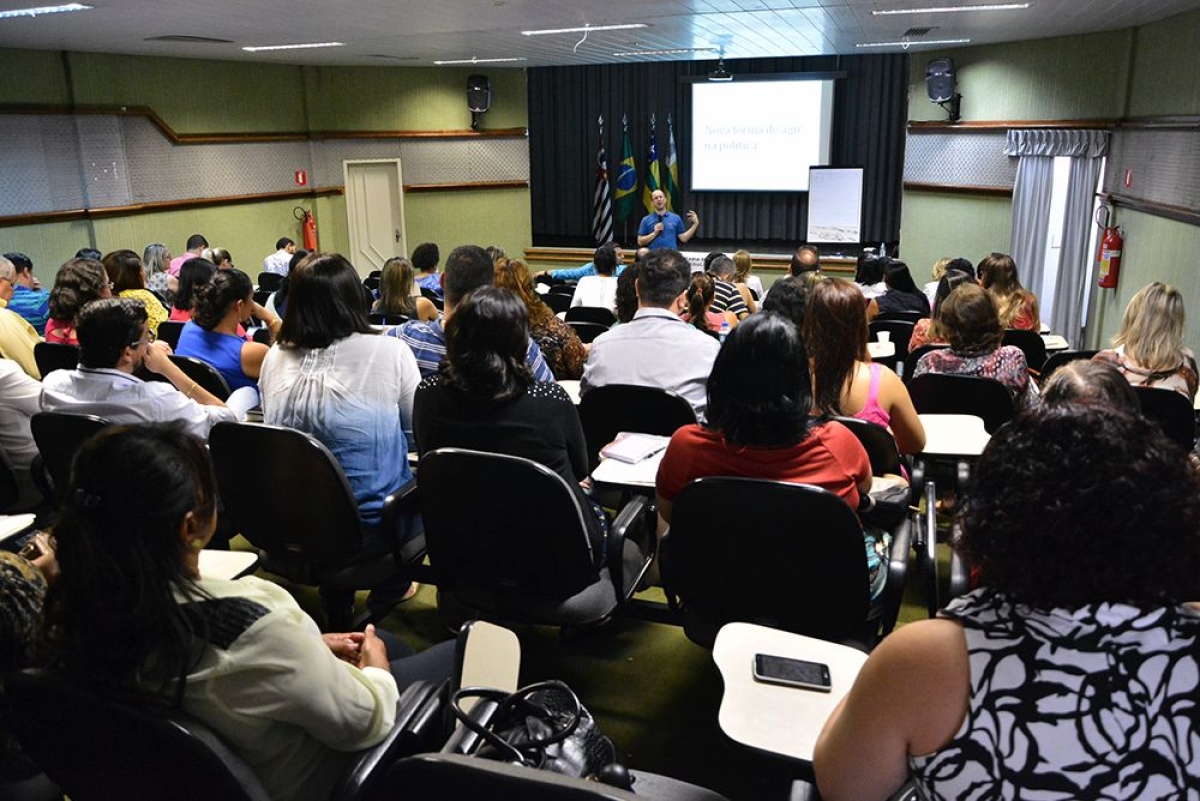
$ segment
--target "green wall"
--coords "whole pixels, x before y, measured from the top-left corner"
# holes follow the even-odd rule
[[[1007,252],[1010,246],[1011,228],[1011,201],[1005,197],[960,195],[932,192],[909,192],[903,195],[901,256],[907,263],[918,285],[927,282],[934,263],[944,257],[964,257],[975,263],[992,251]]]

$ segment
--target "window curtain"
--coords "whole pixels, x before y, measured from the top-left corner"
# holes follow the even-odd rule
[[[1053,160],[1057,157],[1071,157],[1071,165],[1058,274],[1054,283],[1053,313],[1049,325],[1075,345],[1080,339],[1083,300],[1086,295],[1087,245],[1091,221],[1091,206],[1103,159],[1108,149],[1109,135],[1106,131],[1038,129],[1034,130],[1009,130],[1005,154],[1020,158],[1014,191],[1011,254],[1019,267],[1024,287],[1035,289],[1042,287],[1045,270],[1045,253],[1049,230],[1049,213],[1053,188]]]

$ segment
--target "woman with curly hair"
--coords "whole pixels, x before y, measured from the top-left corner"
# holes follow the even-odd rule
[[[1193,352],[1183,345],[1185,311],[1181,292],[1169,285],[1155,281],[1136,292],[1125,309],[1120,329],[1111,342],[1115,348],[1102,351],[1093,358],[1115,365],[1131,385],[1163,388],[1183,394],[1193,401],[1196,397],[1198,382],[1197,364]]]
[[[889,428],[901,453],[918,453],[925,445],[925,432],[906,388],[897,375],[887,367],[870,361],[867,353],[868,327],[866,316],[867,300],[854,284],[839,278],[827,278],[820,281],[810,290],[804,330],[805,343],[811,360],[814,413],[852,416]]]
[[[112,286],[102,262],[91,259],[76,258],[64,263],[58,270],[49,299],[50,316],[45,329],[45,341],[53,343],[78,345],[74,324],[75,318],[83,307],[93,300],[112,297]]]
[[[1040,331],[1040,324],[1038,300],[1035,295],[1022,287],[1018,277],[1015,262],[1010,255],[993,252],[979,262],[977,270],[980,285],[991,293],[997,305],[1002,328]]]
[[[201,285],[195,290],[191,320],[184,325],[176,350],[179,355],[195,357],[210,364],[219,371],[233,390],[247,386],[256,387],[264,358],[269,349],[266,344],[245,340],[238,332],[240,324],[254,315],[266,322],[273,342],[282,322],[279,317],[267,311],[254,301],[251,281],[245,273],[235,269],[216,271],[208,283]]]
[[[883,640],[867,660],[846,698],[827,721],[815,748],[814,767],[821,796],[828,800],[886,798],[911,775],[921,798],[1184,798],[1200,787],[1196,690],[1200,666],[1200,506],[1200,481],[1180,450],[1153,423],[1104,403],[1049,405],[1022,416],[994,434],[976,468],[956,548],[980,575],[981,587],[951,603],[937,618],[908,624]]]
[[[533,280],[525,264],[517,259],[502,258],[495,262],[494,285],[515,293],[525,303],[529,324],[529,335],[538,345],[556,380],[578,380],[582,376],[583,366],[587,359],[588,351],[573,328],[557,318],[553,311],[542,301],[535,289]]]
[[[968,283],[952,291],[942,305],[939,319],[951,347],[932,351],[921,357],[913,371],[913,379],[926,372],[983,377],[998,381],[1008,390],[1018,411],[1034,407],[1038,402],[1038,387],[1030,378],[1024,353],[1018,347],[1002,345],[1003,331],[996,303],[991,294],[977,285]]]
[[[147,310],[149,331],[153,335],[157,335],[158,324],[168,319],[169,313],[163,301],[146,288],[146,272],[140,257],[132,250],[116,250],[105,255],[102,262],[112,286],[112,293],[117,296],[141,301]]]

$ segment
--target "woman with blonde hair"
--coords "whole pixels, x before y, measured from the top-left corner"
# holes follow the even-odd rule
[[[1099,352],[1094,358],[1114,364],[1133,386],[1156,387],[1175,391],[1195,400],[1199,378],[1194,353],[1183,345],[1185,313],[1182,295],[1172,286],[1157,281],[1145,286],[1136,293],[1125,309],[1120,329],[1112,340],[1113,348]]]
[[[868,353],[867,299],[855,284],[841,278],[827,278],[814,285],[810,292],[803,333],[812,367],[814,413],[853,416],[890,429],[901,453],[918,453],[925,445],[925,433],[908,393],[898,376],[885,366],[869,362]]]
[[[752,274],[752,257],[746,249],[739,249],[733,255],[733,261],[735,269],[734,284],[750,312],[753,313],[757,311],[757,302],[763,298],[763,288],[761,280],[758,276]]]
[[[1038,300],[1035,295],[1022,287],[1018,277],[1015,262],[1010,255],[993,252],[979,262],[977,269],[980,285],[991,294],[996,301],[1002,328],[1040,331],[1040,324]]]
[[[554,313],[541,299],[535,290],[533,280],[525,264],[517,259],[502,258],[496,261],[494,282],[495,286],[510,290],[522,300],[527,309],[530,338],[536,342],[557,380],[577,380],[582,376],[583,366],[587,359],[588,351],[572,327],[558,319]]]
[[[435,320],[438,316],[438,310],[430,300],[421,296],[415,282],[415,270],[410,260],[403,257],[392,257],[384,263],[380,278],[380,298],[371,307],[372,312],[378,313],[404,315],[410,318],[425,321]]]

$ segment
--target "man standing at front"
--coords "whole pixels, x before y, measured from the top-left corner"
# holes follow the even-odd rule
[[[680,242],[687,244],[694,235],[699,225],[699,218],[694,210],[687,212],[687,228],[679,215],[666,210],[666,196],[662,190],[655,190],[650,197],[654,210],[643,218],[639,226],[637,240],[639,247],[647,247],[652,250],[667,249],[677,250]]]

